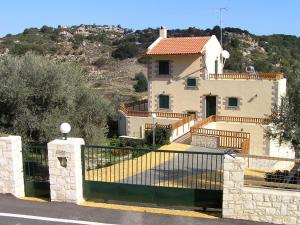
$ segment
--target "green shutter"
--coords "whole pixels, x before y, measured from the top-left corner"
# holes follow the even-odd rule
[[[215,74],[218,74],[218,60],[215,60]]]
[[[190,87],[195,87],[196,85],[196,79],[194,78],[188,78],[187,81],[187,86]]]
[[[169,109],[169,96],[167,95],[160,95],[159,98],[159,108],[165,109]]]
[[[238,105],[238,99],[233,97],[231,98],[229,98],[228,101],[228,106],[233,107],[237,107]]]

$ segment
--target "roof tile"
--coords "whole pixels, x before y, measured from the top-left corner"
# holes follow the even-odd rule
[[[189,54],[200,54],[204,46],[208,41],[211,38],[206,36],[204,37],[185,37],[167,38],[161,39],[153,48],[148,50],[146,54],[149,55],[168,55]]]

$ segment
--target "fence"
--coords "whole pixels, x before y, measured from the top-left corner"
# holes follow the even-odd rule
[[[277,188],[296,189],[300,189],[300,159],[292,159],[262,156],[248,155],[244,155],[246,163],[245,174],[245,184],[253,186],[260,186]]]
[[[24,180],[25,184],[25,196],[42,197],[46,197],[46,198],[50,197],[49,171],[48,164],[48,155],[47,146],[36,146],[26,145],[22,147],[23,161]]]
[[[130,103],[122,104],[120,104],[119,110],[126,114],[128,116],[148,117],[151,117],[153,113],[155,113],[157,117],[168,118],[180,118],[178,119],[184,118],[190,116],[187,114],[180,113],[160,112],[149,112],[147,107],[145,106],[148,102],[148,100],[147,99],[139,101]]]
[[[209,79],[245,79],[250,80],[248,79],[259,80],[279,80],[284,78],[284,75],[281,73],[257,73],[253,74],[249,73],[225,73],[221,74],[209,74]]]
[[[222,190],[223,170],[223,154],[219,153],[192,152],[186,151],[183,152],[177,151],[151,150],[101,146],[83,146],[84,176],[86,181],[106,182],[124,184],[164,187],[186,188],[197,189]]]

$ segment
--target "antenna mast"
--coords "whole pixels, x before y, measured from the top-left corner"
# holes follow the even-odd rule
[[[219,20],[220,24],[220,43],[222,48],[223,46],[223,41],[222,26],[222,21],[223,23],[222,17],[223,11],[227,11],[227,8],[222,7],[224,8],[219,8],[220,22]]]

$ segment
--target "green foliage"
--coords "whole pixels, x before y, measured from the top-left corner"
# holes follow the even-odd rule
[[[145,77],[144,73],[140,72],[140,73],[135,74],[135,80],[138,82],[133,86],[136,92],[144,92],[148,90],[148,82],[146,76]]]
[[[107,61],[106,59],[101,57],[101,58],[96,59],[93,63],[93,65],[99,68],[104,67],[102,66],[106,65]]]
[[[134,139],[116,138],[111,138],[109,143],[110,145],[111,146],[120,147],[124,147],[141,148],[147,148],[146,144],[144,139]]]
[[[171,129],[167,128],[156,128],[155,131],[155,142],[156,146],[160,146],[165,145],[170,143],[170,138],[172,134],[171,131]],[[151,145],[152,145],[153,141],[153,130],[147,130],[145,133],[145,138],[146,144]]]
[[[73,49],[78,49],[82,43],[85,38],[83,35],[77,34],[73,36],[73,41],[72,39],[73,47],[72,45]]]
[[[45,25],[41,27],[40,31],[43,33],[52,33],[54,29],[51,27]]]
[[[21,135],[25,142],[32,142],[45,143],[60,136],[58,128],[62,122],[68,122],[72,125],[71,136],[79,137],[83,137],[87,143],[100,143],[106,132],[106,119],[110,112],[111,105],[100,96],[96,96],[84,85],[83,78],[84,75],[81,68],[73,64],[61,63],[44,59],[44,58],[28,53],[21,57],[13,56],[6,56],[0,62],[0,131],[5,133]]]
[[[290,80],[289,88],[287,94],[287,96],[282,98],[281,106],[274,107],[273,112],[271,116],[272,123],[274,128],[268,132],[269,136],[273,138],[279,138],[280,142],[284,142],[289,141],[291,142],[295,150],[298,158],[300,155],[300,88],[299,90],[300,84],[300,71],[295,71],[293,76]]]
[[[135,57],[138,53],[138,47],[133,43],[126,43],[121,45],[118,48],[112,52],[112,57],[117,58],[122,60],[127,58],[131,58]]]

